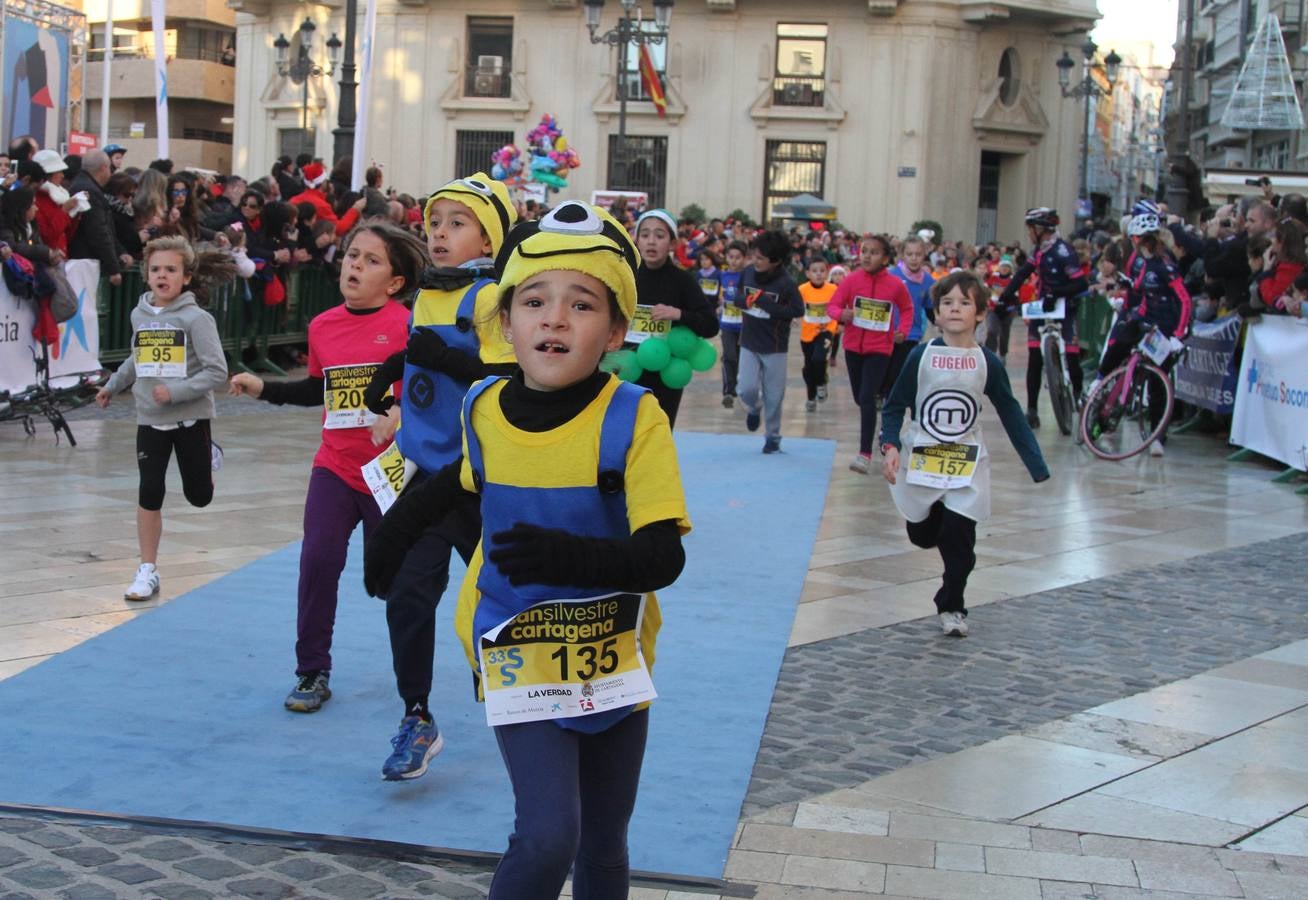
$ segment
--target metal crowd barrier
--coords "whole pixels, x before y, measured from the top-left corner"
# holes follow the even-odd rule
[[[258,371],[285,374],[268,356],[269,347],[307,343],[307,325],[318,314],[342,302],[337,280],[317,265],[292,269],[286,288],[287,297],[283,303],[270,307],[263,304],[258,291],[241,280],[210,288],[207,309],[214,316],[223,346],[229,357],[232,371]],[[100,360],[107,364],[122,362],[128,356],[132,331],[129,315],[146,289],[142,273],[135,267],[123,273],[122,283],[115,287],[106,278],[100,281],[97,307],[100,327]],[[247,348],[253,351],[252,359],[243,360]]]

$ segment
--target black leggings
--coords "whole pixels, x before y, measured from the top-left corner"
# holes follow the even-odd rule
[[[907,534],[912,544],[924,548],[937,548],[944,564],[943,584],[934,598],[938,613],[957,612],[966,615],[964,592],[968,578],[975,565],[976,522],[945,507],[943,501],[936,501],[925,519],[920,522],[907,522]]]
[[[870,455],[874,443],[877,420],[877,397],[892,358],[889,354],[884,355],[875,353],[863,354],[846,349],[845,356],[849,379],[854,398],[860,410],[860,455]]]
[[[141,508],[151,512],[162,509],[165,492],[165,476],[170,458],[175,449],[185,497],[195,507],[206,507],[213,498],[212,458],[210,421],[201,419],[190,426],[182,426],[172,430],[160,430],[147,425],[138,425],[136,446],[140,479],[138,504]]]
[[[806,387],[808,401],[817,400],[817,390],[828,383],[828,356],[831,333],[823,330],[811,341],[800,343],[804,363],[802,372]]]

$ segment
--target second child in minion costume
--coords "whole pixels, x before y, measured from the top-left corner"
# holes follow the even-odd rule
[[[516,368],[512,347],[505,342],[497,320],[493,259],[517,217],[506,186],[479,173],[445,184],[430,197],[424,211],[429,256],[433,265],[424,271],[413,305],[407,349],[390,357],[370,384],[365,400],[374,411],[384,410],[395,401],[384,395],[391,384],[402,376],[402,421],[395,443],[405,459],[418,467],[413,480],[419,483],[461,457],[459,409],[471,383],[497,372],[511,373]],[[386,781],[420,778],[444,743],[429,707],[434,654],[436,608],[447,585],[451,549],[468,562],[481,532],[477,498],[459,498],[447,517],[423,531],[404,558],[386,595],[386,610],[397,688],[406,710],[381,773]]]
[[[690,530],[669,421],[650,391],[598,370],[601,355],[620,346],[636,304],[635,250],[622,227],[598,207],[568,200],[539,222],[517,226],[498,257],[500,323],[514,346],[521,371],[511,377],[489,377],[470,389],[463,403],[463,460],[401,496],[367,544],[364,581],[370,593],[385,592],[398,558],[460,495],[480,497],[483,527],[459,600],[456,621],[515,793],[515,826],[490,888],[490,900],[555,900],[572,869],[574,898],[586,900],[627,896],[629,878],[626,832],[636,796],[654,690],[649,676],[661,617],[653,591],[673,583],[685,563],[680,537]]]

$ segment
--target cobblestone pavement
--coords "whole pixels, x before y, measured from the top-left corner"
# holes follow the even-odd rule
[[[914,762],[967,748],[1276,647],[1308,636],[1308,595],[1302,582],[1303,560],[1308,557],[1308,534],[1302,534],[979,607],[971,613],[972,636],[964,640],[942,638],[934,616],[790,649],[785,657],[744,809],[746,815],[857,783]]]
[[[216,897],[275,898],[471,898],[484,896],[491,877],[488,868],[452,863],[416,865],[393,855],[384,856],[293,850],[266,844],[222,842],[131,827],[91,826],[26,818],[0,818],[0,900],[112,900],[116,898],[162,898],[166,900],[208,900]]]

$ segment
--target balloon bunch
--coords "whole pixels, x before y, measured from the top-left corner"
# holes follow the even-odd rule
[[[678,325],[673,327],[666,337],[649,337],[634,350],[623,349],[606,355],[600,367],[607,371],[616,372],[623,381],[636,382],[646,371],[658,372],[664,385],[677,391],[688,386],[694,372],[703,372],[711,369],[717,360],[717,349],[707,340],[694,334],[688,327]]]
[[[508,183],[521,183],[523,174],[524,162],[521,152],[516,145],[510,144],[504,146],[492,154],[492,163],[491,174],[494,179]]]
[[[576,150],[571,147],[562,133],[554,116],[547,113],[527,135],[527,146],[531,158],[530,167],[530,179],[543,184],[554,191],[566,187],[566,180],[569,170],[580,166],[580,157]]]

